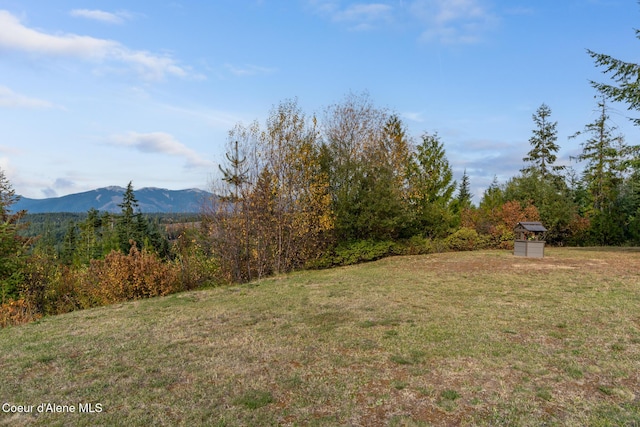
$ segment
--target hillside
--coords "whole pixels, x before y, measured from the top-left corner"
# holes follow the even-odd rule
[[[32,324],[0,330],[0,365],[3,369],[0,399],[9,405],[0,414],[0,425],[125,425],[132,426],[169,425],[245,426],[282,425],[419,426],[426,425],[529,426],[550,425],[589,426],[638,425],[640,421],[640,320],[640,258],[637,250],[549,248],[544,259],[515,258],[507,251],[485,251],[388,258],[377,262],[330,270],[302,272],[243,285],[178,294],[51,317]],[[36,413],[40,403],[60,405],[61,413]],[[33,413],[11,412],[12,405],[33,405]],[[99,412],[87,413],[88,405]]]
[[[122,198],[125,188],[114,186],[54,198],[38,199],[33,199],[22,197],[12,208],[16,210],[26,210],[30,213],[51,213],[64,212],[75,213],[86,212],[92,208],[113,213],[120,212],[121,208],[117,206],[122,202]],[[197,189],[177,190],[172,190],[157,188],[143,188],[135,191],[135,195],[138,201],[141,212],[146,213],[200,213],[203,203],[213,195],[205,191]]]

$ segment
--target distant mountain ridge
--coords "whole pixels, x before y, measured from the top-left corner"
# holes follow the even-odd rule
[[[68,212],[73,213],[86,212],[92,208],[102,211],[117,213],[122,211],[118,204],[122,203],[123,194],[127,189],[117,186],[106,187],[60,197],[41,199],[34,199],[23,197],[11,207],[13,211],[26,210],[30,213],[53,213]],[[141,213],[199,213],[204,202],[212,197],[211,193],[198,189],[172,190],[148,187],[134,191]]]

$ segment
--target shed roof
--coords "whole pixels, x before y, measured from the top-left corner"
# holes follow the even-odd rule
[[[518,229],[520,227],[527,231],[536,232],[544,232],[548,231],[542,224],[541,222],[520,222],[516,225],[515,229]]]

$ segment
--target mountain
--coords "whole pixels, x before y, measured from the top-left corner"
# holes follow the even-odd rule
[[[23,197],[11,207],[16,211],[25,210],[31,213],[82,212],[86,212],[92,208],[102,211],[117,213],[122,211],[118,204],[122,203],[122,197],[126,189],[118,186],[113,186],[60,197],[41,199],[32,199]],[[172,190],[157,188],[144,188],[133,191],[139,204],[140,211],[146,213],[198,213],[206,200],[212,197],[211,193],[198,189]]]

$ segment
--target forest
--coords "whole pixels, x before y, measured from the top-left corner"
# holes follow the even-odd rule
[[[557,124],[548,105],[542,104],[532,116],[532,130],[519,174],[501,183],[496,178],[475,206],[467,173],[456,183],[446,153],[446,142],[436,133],[423,133],[417,140],[411,137],[398,114],[376,106],[367,93],[348,93],[343,100],[326,108],[321,116],[304,113],[295,99],[282,101],[271,110],[265,123],[239,124],[229,131],[225,164],[220,165],[220,177],[212,190],[217,196],[204,204],[201,215],[180,224],[161,222],[159,218],[140,214],[131,181],[125,191],[119,215],[92,210],[81,216],[61,216],[64,226],[49,222],[28,230],[24,213],[11,210],[18,198],[4,172],[0,168],[0,326],[27,322],[47,315],[220,284],[246,282],[299,269],[326,268],[372,260],[387,256],[493,248],[510,249],[514,242],[513,228],[518,221],[541,221],[547,228],[547,244],[579,246],[640,245],[640,147],[629,145],[609,120],[608,105],[612,102],[626,102],[631,110],[638,110],[636,85],[628,85],[629,76],[637,75],[640,67],[589,51],[597,65],[606,67],[616,85],[592,83],[599,93],[596,119],[571,136],[579,141],[583,150],[574,160],[576,168],[558,164]]]

